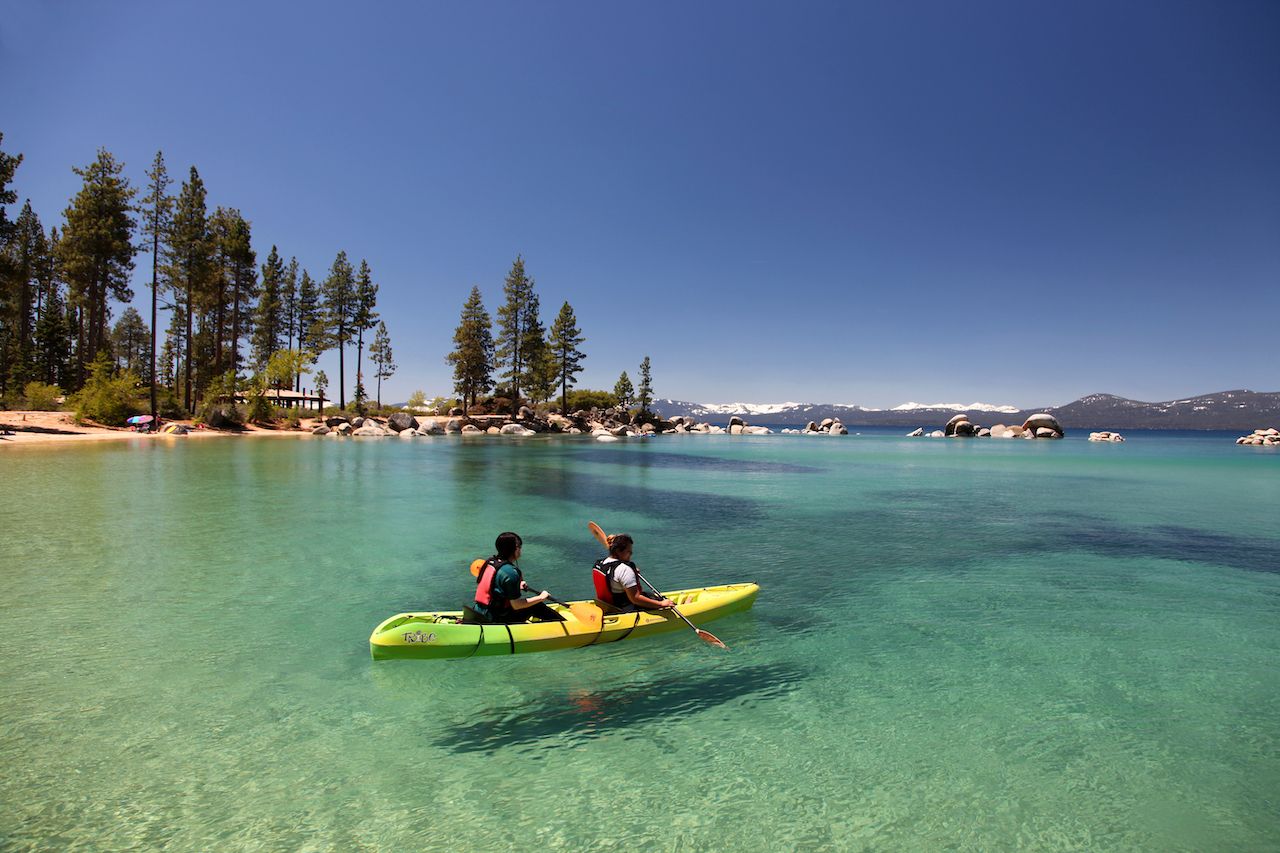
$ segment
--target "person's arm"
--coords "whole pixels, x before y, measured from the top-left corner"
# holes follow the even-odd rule
[[[537,595],[527,598],[515,598],[510,601],[512,608],[516,610],[522,610],[527,608],[544,602],[550,597],[549,592],[544,590]]]
[[[628,598],[632,604],[638,607],[648,609],[660,609],[673,607],[675,603],[666,598],[656,599],[649,596],[643,593],[638,585],[631,587],[624,587]]]
[[[548,591],[543,591],[536,595],[526,598],[520,596],[521,591],[528,588],[527,584],[520,580],[514,571],[508,572],[505,565],[499,578],[498,592],[508,599],[511,606],[514,610],[522,610],[546,601],[549,597]]]

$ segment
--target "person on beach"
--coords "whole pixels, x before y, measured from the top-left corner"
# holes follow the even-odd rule
[[[621,533],[609,537],[609,556],[598,561],[593,568],[593,579],[599,599],[620,611],[653,610],[673,607],[675,603],[665,597],[655,598],[643,592],[639,580],[636,564],[632,561],[634,541],[629,534]]]
[[[522,550],[522,538],[514,532],[502,532],[495,540],[495,555],[489,558],[479,572],[474,602],[470,608],[482,621],[491,623],[514,624],[534,619],[541,621],[564,621],[564,617],[549,607],[545,602],[550,596],[546,590],[527,598],[522,596],[529,588],[517,563]]]

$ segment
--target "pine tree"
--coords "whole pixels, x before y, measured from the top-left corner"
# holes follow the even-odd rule
[[[637,396],[641,414],[649,415],[649,405],[652,401],[652,383],[650,358],[646,355],[640,365],[640,383]]]
[[[0,149],[0,246],[7,244],[11,231],[11,224],[7,218],[6,206],[17,201],[17,193],[8,188],[14,177],[17,168],[23,160],[23,154],[9,155]],[[0,144],[3,144],[3,132],[0,132]]]
[[[181,306],[176,306],[172,312],[169,326],[165,335],[165,340],[161,348],[158,376],[159,381],[172,390],[176,397],[180,391],[185,392],[185,383],[179,383],[185,368],[184,329],[186,324],[185,311]]]
[[[162,253],[167,251],[173,215],[174,199],[167,194],[167,189],[172,180],[168,175],[162,152],[158,150],[153,163],[146,174],[150,181],[143,204],[142,235],[150,241],[149,249],[152,257],[151,306],[151,335],[147,375],[150,379],[150,413],[154,420],[158,415],[158,403],[156,383],[154,379],[156,368],[158,324],[158,296]]]
[[[252,361],[256,372],[261,372],[266,366],[272,354],[283,348],[282,339],[285,335],[285,323],[282,293],[286,286],[286,271],[274,244],[267,259],[261,266],[261,286],[259,299],[254,315],[252,339]]]
[[[304,268],[298,287],[296,318],[298,349],[306,354],[310,364],[314,365],[327,346],[324,342],[324,333],[322,320],[323,312],[320,289]],[[301,392],[301,371],[295,379],[295,390]]]
[[[534,291],[534,282],[526,275],[522,256],[517,256],[504,283],[505,302],[498,310],[499,330],[496,353],[497,364],[506,367],[501,376],[509,381],[513,414],[518,410],[521,386],[527,369],[525,347],[529,303]]]
[[[553,356],[547,341],[545,329],[540,318],[540,302],[536,293],[531,292],[528,299],[524,334],[524,348],[526,366],[522,386],[527,389],[529,398],[536,404],[547,400],[554,393],[557,377]]]
[[[328,387],[328,380],[327,376],[323,370],[317,372],[313,378],[314,380],[316,396],[320,399],[318,404],[320,416],[323,418],[325,392]]]
[[[339,351],[339,407],[345,410],[345,395],[344,354],[345,346],[350,340],[353,330],[353,320],[356,309],[356,295],[354,275],[345,251],[340,251],[332,264],[330,272],[323,285],[325,308],[325,327],[333,344]]]
[[[20,300],[15,272],[10,256],[10,247],[16,225],[8,219],[7,206],[17,201],[17,195],[9,186],[23,158],[21,154],[14,156],[0,150],[0,394],[4,393],[11,368],[10,363],[18,335],[16,314]],[[4,134],[0,133],[0,144]]]
[[[68,362],[70,354],[70,341],[74,331],[68,326],[66,308],[55,280],[45,290],[40,315],[34,331],[34,359],[35,375],[40,381],[66,388],[68,381]]]
[[[114,361],[117,368],[133,372],[145,381],[149,381],[151,372],[147,365],[149,347],[150,333],[140,314],[130,305],[124,311],[112,331],[111,340]]]
[[[445,358],[454,367],[454,388],[462,402],[464,416],[469,406],[474,405],[479,395],[487,393],[493,384],[494,345],[490,316],[484,308],[479,287],[473,286],[469,297],[462,308],[460,322],[454,333],[455,349]]]
[[[211,219],[211,228],[216,240],[219,270],[212,293],[213,298],[214,370],[217,375],[229,371],[238,377],[241,369],[239,342],[251,329],[251,306],[257,292],[256,255],[251,246],[251,228],[238,209],[218,207]]]
[[[299,267],[296,257],[292,257],[285,270],[280,289],[281,317],[283,325],[282,333],[285,335],[286,349],[297,349],[301,350],[301,346],[295,347],[294,343],[298,328],[297,321],[298,299],[298,275]]]
[[[82,381],[87,369],[107,342],[110,298],[125,302],[133,298],[129,283],[134,264],[132,201],[135,192],[123,174],[123,165],[104,149],[100,149],[95,161],[82,169],[72,169],[85,183],[65,211],[65,222],[59,247],[61,268],[71,290],[71,298],[80,310],[80,338],[82,345],[77,352],[77,380]]]
[[[354,330],[357,336],[357,373],[356,396],[357,406],[362,408],[367,397],[363,383],[362,360],[364,345],[363,336],[366,331],[373,329],[379,317],[375,309],[378,290],[378,285],[373,282],[369,265],[362,259],[356,281],[356,300],[352,321]]]
[[[192,165],[188,181],[182,185],[176,205],[169,249],[169,284],[174,295],[175,313],[180,310],[183,323],[183,338],[175,347],[178,353],[177,362],[181,364],[182,388],[184,407],[188,412],[194,411],[193,366],[191,355],[194,347],[194,318],[209,288],[213,267],[213,251],[206,206],[206,191],[197,169]]]
[[[0,283],[4,294],[0,302],[0,368],[0,394],[10,391],[19,392],[35,374],[33,359],[33,343],[41,276],[47,265],[48,245],[42,225],[27,200],[10,231],[8,245],[1,248],[8,281]]]
[[[561,411],[567,415],[567,392],[574,382],[577,374],[583,369],[581,364],[586,355],[578,348],[586,341],[577,325],[576,316],[567,300],[562,306],[552,327],[550,346],[554,368],[561,387]]]
[[[614,395],[617,399],[617,404],[625,409],[630,407],[634,396],[634,388],[625,370],[621,374],[614,388]]]
[[[392,376],[398,367],[394,362],[394,357],[388,332],[385,323],[380,321],[370,348],[371,358],[377,367],[375,373],[377,380],[377,407],[381,409],[381,400],[380,395],[381,381]]]

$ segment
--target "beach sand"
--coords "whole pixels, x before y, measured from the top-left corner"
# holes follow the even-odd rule
[[[309,419],[304,419],[302,430],[269,429],[251,425],[239,430],[197,429],[191,420],[165,421],[184,424],[191,429],[187,436],[176,436],[136,432],[130,429],[105,426],[91,423],[77,424],[72,413],[35,411],[0,411],[0,432],[13,431],[14,435],[0,435],[0,447],[40,445],[58,445],[94,441],[129,439],[164,439],[205,438],[215,436],[251,435],[260,436],[309,436]]]

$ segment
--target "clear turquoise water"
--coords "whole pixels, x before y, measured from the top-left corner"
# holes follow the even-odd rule
[[[1134,435],[1119,447],[1084,442],[924,441],[892,437],[690,437],[612,444],[546,439],[359,441],[268,439],[159,441],[0,451],[0,784],[0,850],[359,850],[454,849],[853,850],[1280,850],[1280,452],[1234,447],[1229,436]],[[588,650],[472,661],[372,663],[366,637],[379,620],[401,610],[453,607],[473,589],[466,565],[508,527],[525,535],[525,574],[561,597],[586,597],[595,550],[586,519],[635,534],[641,569],[665,587],[754,579],[764,586],[754,612],[708,625],[732,650],[718,653],[687,633]]]

